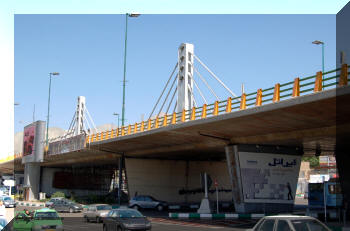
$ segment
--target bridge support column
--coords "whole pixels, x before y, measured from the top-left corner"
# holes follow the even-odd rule
[[[240,170],[239,162],[238,149],[237,145],[231,145],[225,147],[226,160],[228,168],[232,190],[232,196],[236,212],[240,212],[243,213],[244,211],[244,207],[242,189]]]
[[[40,177],[40,163],[27,163],[25,164],[24,175],[24,185],[26,189],[25,199],[30,201],[31,200],[38,200],[39,198]]]

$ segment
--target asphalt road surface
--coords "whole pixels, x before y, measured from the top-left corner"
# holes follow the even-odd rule
[[[186,231],[211,231],[215,230],[222,231],[242,231],[252,227],[256,222],[256,220],[197,220],[199,219],[192,220],[186,219],[182,220],[174,219],[169,219],[166,212],[160,213],[153,211],[149,211],[140,211],[152,222],[152,231],[177,231],[181,230]],[[64,218],[63,222],[64,230],[71,231],[80,231],[87,230],[102,231],[102,223],[86,222],[83,218],[83,213],[59,213],[59,216]],[[18,211],[23,211],[25,208],[31,211],[37,208],[29,207],[18,206],[15,210]]]

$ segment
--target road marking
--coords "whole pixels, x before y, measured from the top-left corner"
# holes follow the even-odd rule
[[[204,228],[209,228],[218,229],[223,228],[225,227],[216,226],[208,224],[195,223],[187,221],[171,220],[160,218],[150,218],[151,222],[157,224],[162,224],[175,225],[191,227]]]

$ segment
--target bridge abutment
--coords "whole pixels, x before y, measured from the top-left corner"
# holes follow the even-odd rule
[[[293,208],[301,160],[301,150],[297,147],[262,146],[260,145],[230,145],[225,147],[227,166],[229,176],[232,189],[232,199],[234,203],[236,212],[241,213],[261,212],[266,213],[291,212]]]

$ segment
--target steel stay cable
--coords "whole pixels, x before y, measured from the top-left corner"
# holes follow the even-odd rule
[[[203,94],[202,93],[202,92],[198,86],[195,80],[193,79],[195,78],[192,78],[195,86],[198,90],[205,104],[207,104],[207,102]]]
[[[194,66],[194,71],[197,73],[200,78],[205,84],[215,97],[219,102],[219,98],[218,97],[213,90],[209,85],[205,79],[203,77]]]
[[[235,97],[237,98],[237,96],[222,82],[208,67],[195,55],[193,55],[198,62],[214,77],[227,91]]]
[[[170,89],[167,94],[165,99],[164,100],[164,101],[157,115],[158,118],[160,114],[162,109],[163,109],[164,106],[166,102],[173,87],[177,79],[178,74],[177,76],[176,74],[176,77],[175,77],[173,82],[170,88]]]
[[[177,91],[177,87],[176,87],[171,99],[171,100],[167,108],[166,113],[167,114],[169,110],[174,98]]]
[[[177,66],[178,68],[178,63],[176,63],[176,64],[173,71],[172,72],[162,92],[156,103],[156,104],[152,110],[152,111],[148,119],[150,119],[154,112],[154,111],[156,108],[159,102],[167,87],[173,75],[176,70]]]

